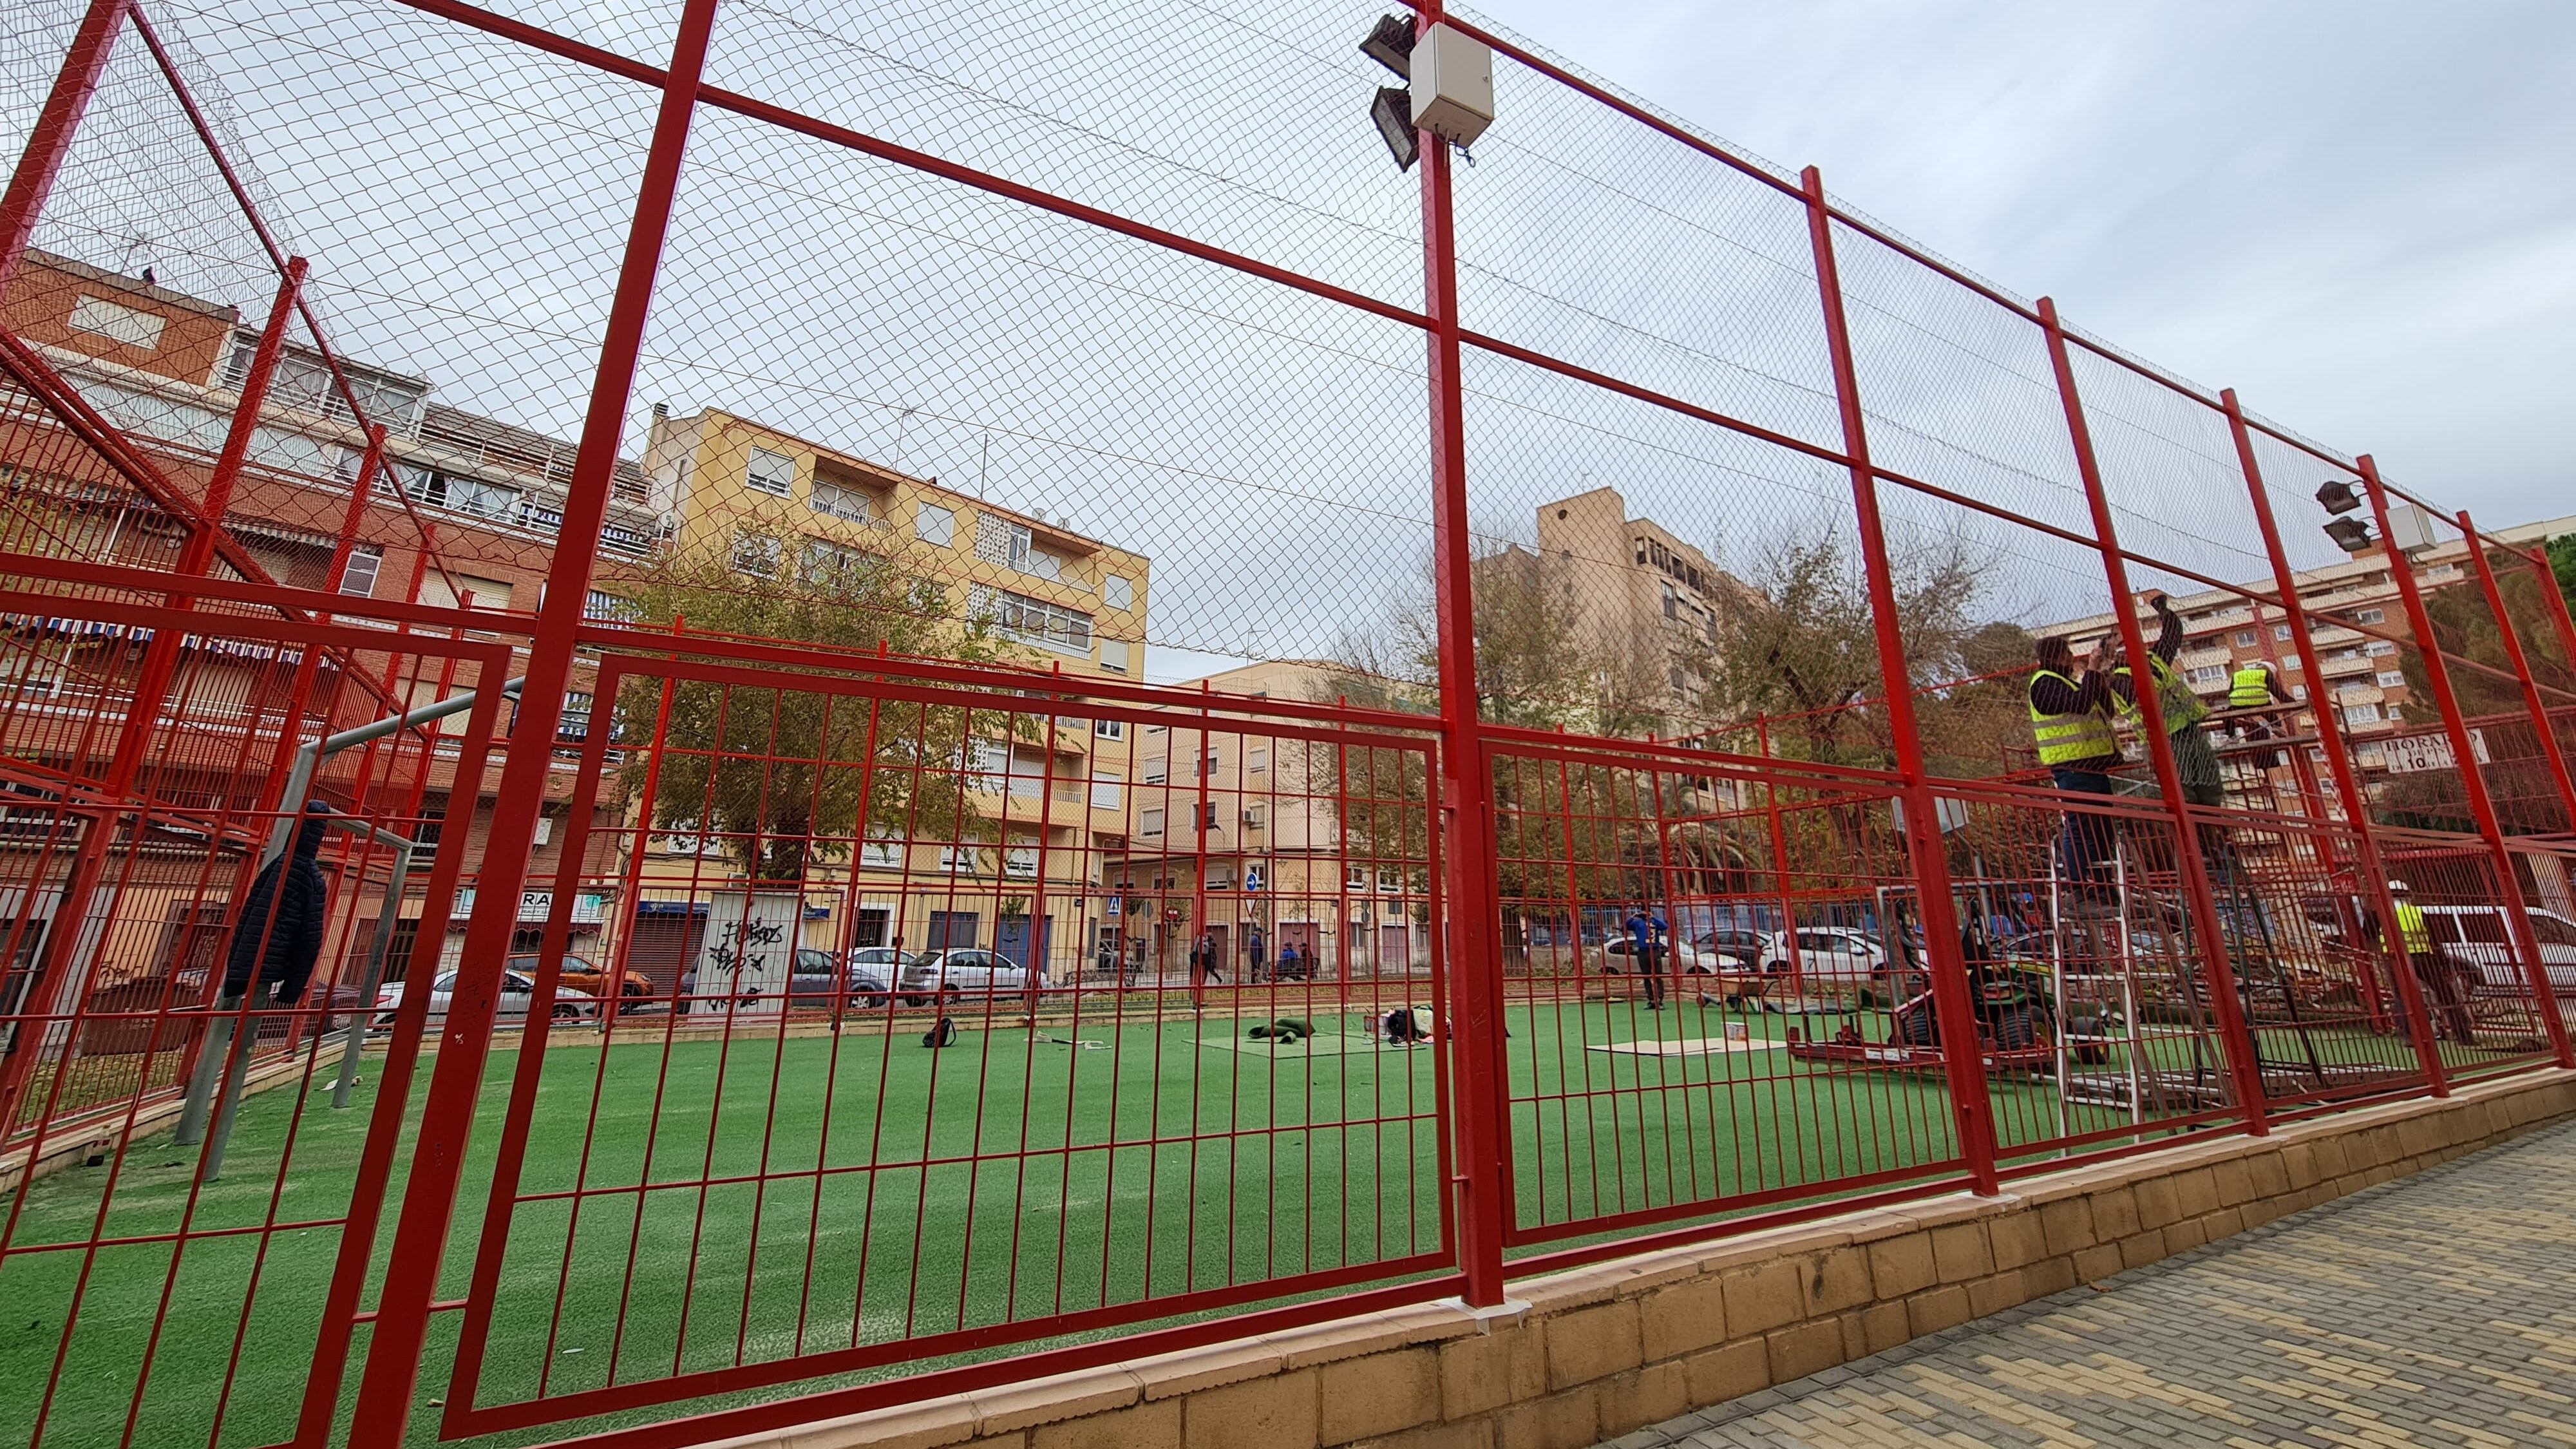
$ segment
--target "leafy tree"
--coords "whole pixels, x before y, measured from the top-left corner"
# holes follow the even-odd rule
[[[785,681],[777,688],[683,680],[670,682],[668,716],[656,737],[666,684],[656,677],[630,678],[615,705],[619,739],[653,742],[659,764],[649,809],[652,827],[708,834],[755,880],[796,880],[816,858],[840,857],[862,833],[920,840],[984,840],[992,836],[973,795],[996,787],[994,749],[1008,755],[1011,714],[956,706],[822,692]],[[814,644],[847,654],[852,672],[865,673],[864,654],[879,653],[983,663],[1005,662],[1017,652],[983,620],[954,618],[946,591],[903,556],[812,550],[791,558],[765,540],[797,538],[790,519],[750,521],[735,542],[666,551],[608,584],[642,620],[703,633]],[[640,755],[620,778],[630,801],[643,793],[647,771]]]

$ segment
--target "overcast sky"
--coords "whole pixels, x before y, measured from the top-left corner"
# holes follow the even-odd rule
[[[2236,387],[2249,407],[2335,447],[2372,452],[2389,475],[2472,509],[2490,526],[2576,511],[2576,6],[2561,0],[2433,4],[2332,0],[2084,5],[1987,0],[1826,0],[1757,4],[1678,0],[1484,0],[1483,11],[1705,129],[1787,166],[1817,165],[1837,195],[2022,295],[2052,294],[2070,320],[2201,383]]]

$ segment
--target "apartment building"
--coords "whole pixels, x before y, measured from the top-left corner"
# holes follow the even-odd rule
[[[1607,688],[1634,695],[1633,704],[1661,713],[1680,715],[1697,711],[1705,684],[1704,663],[1718,639],[1720,591],[1732,583],[1705,553],[1652,519],[1630,516],[1620,493],[1607,486],[1540,505],[1536,511],[1536,547],[1568,589],[1568,604],[1590,656],[1599,661]]]
[[[1140,944],[1148,971],[1182,972],[1194,942],[1206,937],[1232,980],[1247,966],[1247,946],[1258,931],[1265,956],[1274,961],[1285,945],[1317,957],[1321,974],[1402,975],[1428,964],[1430,949],[1419,756],[1351,750],[1291,733],[1146,725],[1137,742],[1126,851],[1108,858],[1108,886],[1121,900],[1119,940],[1132,964]],[[1319,700],[1335,696],[1339,667],[1318,661],[1271,660],[1223,672],[1181,686],[1254,699]]]
[[[824,578],[863,562],[890,561],[910,577],[933,585],[953,620],[982,622],[1027,666],[1081,679],[1141,679],[1151,562],[1031,511],[1014,510],[716,408],[679,416],[657,406],[642,466],[650,500],[677,550],[718,551],[747,579]],[[1067,972],[1115,928],[1116,904],[1100,890],[1104,856],[1124,847],[1132,746],[1123,723],[1061,716],[1046,724],[977,734],[959,765],[979,823],[953,840],[879,829],[850,859],[821,858],[808,870],[792,904],[804,946],[827,950],[896,944],[915,951],[976,946]],[[661,821],[646,839],[632,966],[660,977],[699,953],[713,895],[754,889],[736,864],[690,823]]]
[[[2193,689],[2214,705],[2224,702],[2234,670],[2255,662],[2269,662],[2298,699],[2313,702],[2320,694],[2336,710],[2366,789],[2409,769],[2450,767],[2447,741],[2425,744],[2441,730],[2433,702],[2414,698],[2400,661],[2400,645],[2346,626],[2358,625],[2402,639],[2413,637],[2385,550],[2376,546],[2346,559],[2294,575],[2302,608],[2308,614],[2323,679],[2308,679],[2283,613],[2230,592],[2211,590],[2172,596],[2172,607],[2185,619],[2186,639],[2175,663]],[[2478,585],[2463,542],[2454,537],[2413,554],[2416,579],[2427,592]],[[2496,536],[2524,548],[2576,529],[2576,515],[2494,530]],[[2117,627],[2113,615],[2102,613],[2038,627],[2036,634],[2064,634],[2080,643],[2106,636]],[[2286,768],[2265,782],[2280,804],[2295,804],[2301,785]],[[2425,531],[2403,504],[2391,516],[2399,537],[2422,537]],[[2269,576],[2242,584],[2246,591],[2274,592]],[[2293,719],[2298,733],[2314,733],[2313,716],[2303,713]],[[2275,800],[2240,798],[2233,803],[2271,809]]]
[[[429,380],[343,358],[339,364],[366,422],[387,428],[387,465],[362,505],[340,593],[525,614],[536,609],[559,534],[574,444],[434,400]],[[184,496],[202,498],[246,381],[259,334],[233,307],[39,250],[29,253],[0,304],[0,319],[146,452]],[[323,587],[367,444],[363,427],[318,351],[292,344],[282,351],[225,519],[226,531],[271,578],[301,588]],[[174,568],[186,535],[181,523],[32,411],[10,418],[0,441],[17,511],[12,547],[155,569]],[[30,649],[14,662],[15,723],[29,723],[29,689],[44,684],[44,709],[78,711],[131,684],[113,641],[93,629],[60,650]],[[257,648],[190,636],[175,687],[178,696],[243,711],[278,710],[274,677]],[[193,917],[222,914],[223,902],[202,900],[183,863],[173,864],[162,958],[105,961],[101,980],[168,967],[171,942],[210,939]],[[461,828],[478,842],[495,802],[488,790],[470,803],[453,799],[453,745],[432,755],[423,807],[431,835]],[[602,546],[613,555],[641,556],[658,535],[637,469],[621,463]],[[266,771],[210,757],[162,796],[246,805]],[[541,878],[551,877],[572,774],[567,763],[547,783],[548,816],[535,864]],[[561,728],[568,748],[585,737],[593,705],[586,667],[572,683]],[[331,664],[314,695],[370,717],[386,706],[364,690],[336,688]],[[576,911],[576,938],[595,939],[611,911],[603,895]],[[443,692],[437,678],[397,679],[395,702],[417,704]],[[537,890],[522,899],[523,938],[530,946],[552,900]],[[343,794],[338,802],[390,810],[408,782],[378,781],[363,803]],[[398,964],[408,956],[421,905],[416,887],[393,949]],[[43,682],[24,677],[37,656],[62,661]],[[463,906],[443,933],[448,955],[461,937]],[[327,770],[319,783],[327,797],[343,784]],[[465,728],[461,715],[444,725],[450,741]],[[119,907],[126,916],[145,908],[136,896]]]

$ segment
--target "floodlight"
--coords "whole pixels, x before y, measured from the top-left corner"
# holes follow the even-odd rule
[[[1406,89],[1388,87],[1377,90],[1370,114],[1390,154],[1401,169],[1410,169],[1418,158],[1419,138],[1412,119],[1410,94]]]
[[[2358,553],[2371,548],[2373,541],[2369,527],[2357,519],[2336,518],[2323,525],[2324,530],[2332,540],[2348,553]]]
[[[2349,484],[2341,480],[2329,480],[2316,490],[2315,499],[2331,514],[2350,513],[2361,506],[2361,501]]]
[[[1369,35],[1359,45],[1360,51],[1398,76],[1409,79],[1411,75],[1410,57],[1415,41],[1414,25],[1410,18],[1389,14],[1380,16]]]

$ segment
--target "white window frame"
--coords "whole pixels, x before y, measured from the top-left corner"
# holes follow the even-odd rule
[[[1134,607],[1133,581],[1122,575],[1110,574],[1102,578],[1101,594],[1104,607],[1128,611]]]
[[[783,540],[747,530],[737,530],[734,535],[730,555],[730,571],[757,578],[775,580],[783,558]]]
[[[1130,645],[1126,641],[1104,640],[1099,643],[1099,663],[1104,670],[1125,674],[1130,672]]]
[[[861,525],[873,525],[872,500],[862,491],[818,478],[809,485],[808,496],[809,511]]]
[[[1139,837],[1159,837],[1165,834],[1165,824],[1166,812],[1162,807],[1150,807],[1141,811],[1139,818]]]
[[[1125,739],[1125,721],[1105,718],[1094,721],[1093,730],[1095,737],[1103,739],[1120,740]]]
[[[796,468],[795,456],[755,445],[748,449],[744,486],[750,490],[779,497],[793,497]],[[777,477],[783,468],[784,478]]]
[[[380,575],[383,554],[380,547],[372,545],[357,545],[352,551],[346,563],[338,592],[356,597],[372,597]]]
[[[937,504],[925,502],[916,506],[914,528],[916,537],[923,542],[942,547],[952,546],[955,534],[955,511]]]
[[[1143,762],[1142,784],[1164,784],[1168,782],[1168,758],[1159,756],[1149,758]]]

